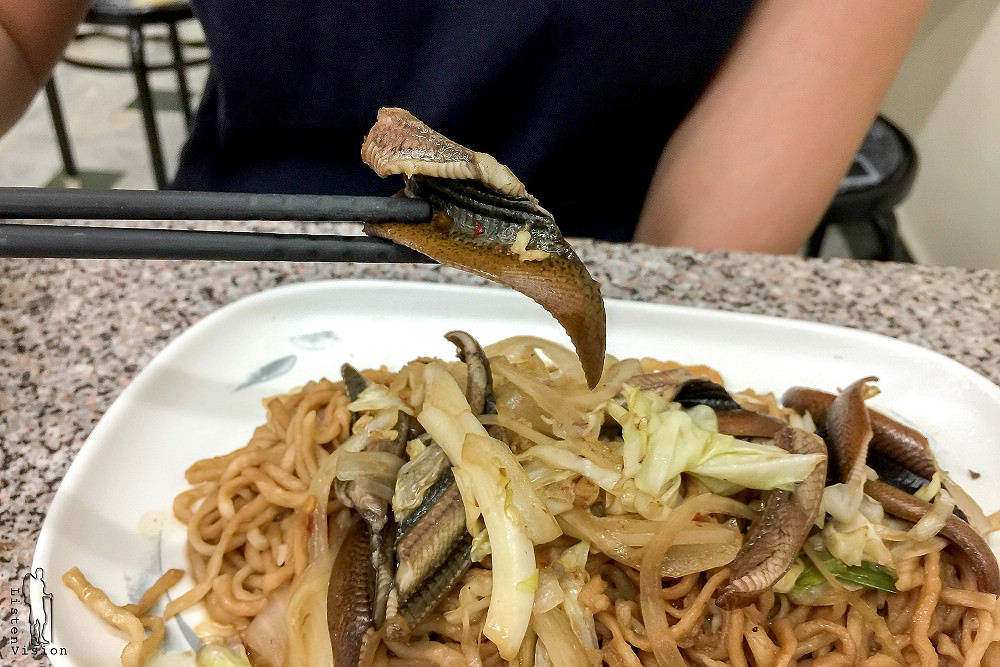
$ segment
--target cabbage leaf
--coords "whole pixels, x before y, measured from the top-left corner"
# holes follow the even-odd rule
[[[621,444],[623,485],[632,508],[650,518],[662,518],[679,500],[681,473],[697,475],[715,493],[732,493],[742,488],[765,489],[791,489],[808,475],[824,458],[817,454],[793,454],[769,444],[748,442],[717,432],[714,412],[708,406],[697,406],[686,410],[654,391],[625,387],[626,407],[610,402],[607,412],[621,425],[623,440]]]
[[[479,531],[472,521],[480,512],[485,524],[492,561],[492,594],[483,633],[496,644],[502,657],[510,661],[515,657],[530,622],[534,598],[533,581],[538,581],[534,545],[550,541],[561,535],[561,529],[534,489],[527,474],[507,445],[491,437],[473,413],[460,387],[442,363],[434,361],[424,367],[425,397],[417,419],[449,457],[467,513],[470,531],[475,537]],[[478,538],[479,552],[486,543]]]

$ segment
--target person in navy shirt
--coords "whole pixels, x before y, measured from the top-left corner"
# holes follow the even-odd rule
[[[507,163],[555,218],[566,235],[707,249],[796,252],[818,222],[873,120],[915,34],[930,0],[845,0],[821,3],[796,0],[685,0],[607,4],[577,0],[437,1],[409,0],[248,3],[236,0],[193,0],[211,51],[211,74],[172,187],[180,189],[339,194],[389,194],[399,185],[379,178],[359,160],[359,147],[380,106],[401,106],[449,138]],[[0,5],[0,133],[11,127],[46,79],[85,10],[87,0],[5,0]]]

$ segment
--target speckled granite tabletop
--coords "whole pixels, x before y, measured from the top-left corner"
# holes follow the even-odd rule
[[[28,570],[41,525],[64,474],[92,428],[136,373],[172,339],[204,315],[241,297],[280,285],[325,279],[366,278],[485,285],[479,278],[435,265],[349,265],[101,260],[36,260],[0,259],[0,538],[0,577],[3,583],[0,665],[39,664],[30,658],[10,654],[11,590]],[[881,333],[935,350],[1000,383],[1000,271],[977,270],[728,253],[711,253],[580,241],[575,244],[608,297],[769,315],[830,323]]]

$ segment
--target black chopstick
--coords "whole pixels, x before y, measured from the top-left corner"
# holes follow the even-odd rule
[[[117,220],[232,220],[402,222],[417,223],[429,221],[432,207],[426,202],[418,199],[340,195],[300,195],[144,190],[83,190],[16,187],[0,187],[0,219],[94,219]]]
[[[433,262],[429,258],[408,248],[383,239],[365,236],[316,235],[254,232],[232,232],[160,229],[16,224],[0,223],[0,257],[39,258],[221,260],[236,261],[299,261],[376,263]]]

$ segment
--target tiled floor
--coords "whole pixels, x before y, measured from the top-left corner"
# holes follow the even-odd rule
[[[66,179],[45,95],[40,93],[24,117],[0,142],[0,186],[63,187],[153,189],[155,185],[133,78],[130,73],[95,71],[61,63],[53,76],[61,99],[72,151],[81,178],[75,182]],[[186,130],[179,104],[176,76],[171,70],[150,73],[150,80],[157,112],[157,123],[169,178],[174,172]],[[124,31],[113,28],[102,28],[100,36],[78,40],[70,45],[68,53],[80,58],[120,64],[127,63],[127,48]],[[822,255],[848,257],[864,250],[867,242],[862,229],[848,238],[838,227],[828,233]],[[150,28],[146,57],[150,64],[168,62],[169,50],[163,33]],[[180,25],[184,42],[197,45],[187,52],[192,56],[204,56],[205,50],[196,46],[204,41],[200,26],[193,20]],[[194,107],[207,75],[207,65],[188,67],[188,79]]]

